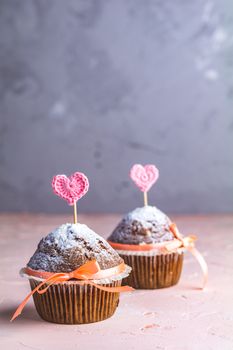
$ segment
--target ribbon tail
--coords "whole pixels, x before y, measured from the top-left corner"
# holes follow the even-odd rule
[[[16,310],[10,321],[12,322],[15,319],[20,315],[23,309],[29,300],[32,295],[36,292],[37,292],[40,294],[41,294],[45,293],[50,286],[56,281],[61,282],[68,279],[63,273],[57,273],[55,274],[43,281],[35,288],[31,291],[21,303]],[[41,291],[40,289],[43,285],[47,284],[48,282],[48,285],[44,288]]]
[[[187,249],[191,252],[194,257],[195,257],[199,264],[203,273],[203,278],[204,276],[203,282],[202,289],[204,289],[206,285],[208,277],[208,267],[206,262],[203,256],[202,255],[196,248],[192,247],[188,247]]]
[[[85,283],[93,286],[94,286],[99,289],[103,291],[109,292],[112,293],[118,293],[125,292],[134,291],[134,288],[133,288],[129,286],[110,287],[102,286],[93,282],[88,281],[88,282]]]
[[[40,283],[33,291],[31,291],[21,303],[16,310],[12,317],[10,321],[12,322],[14,320],[20,315],[23,309],[29,300],[32,295],[45,283],[44,282]]]

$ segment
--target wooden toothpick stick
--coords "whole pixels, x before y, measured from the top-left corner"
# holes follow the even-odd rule
[[[148,199],[147,192],[144,192],[144,206],[148,206]]]
[[[77,202],[74,202],[74,207],[73,205],[74,209],[74,224],[77,224]]]

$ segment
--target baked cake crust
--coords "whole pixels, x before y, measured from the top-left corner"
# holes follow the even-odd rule
[[[95,259],[99,264],[101,269],[107,269],[118,265],[124,261],[113,248],[100,236],[84,224],[73,224],[67,223],[57,228],[40,241],[36,251],[27,264],[31,269],[52,272],[69,272],[74,270],[86,263],[88,261]]]

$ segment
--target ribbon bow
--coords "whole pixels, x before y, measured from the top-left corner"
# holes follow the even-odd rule
[[[123,263],[115,267],[104,270],[101,270],[97,260],[89,261],[75,270],[68,273],[54,273],[42,271],[34,270],[25,267],[24,272],[30,276],[44,279],[40,284],[29,293],[19,306],[10,320],[12,321],[21,314],[22,311],[28,301],[32,295],[36,292],[39,294],[44,294],[50,286],[56,283],[61,283],[67,281],[71,279],[82,280],[77,282],[80,285],[88,284],[94,286],[99,289],[108,292],[115,293],[133,291],[134,289],[128,286],[110,287],[105,287],[91,281],[89,280],[97,279],[101,279],[113,276],[124,272],[125,268],[125,264]]]
[[[179,231],[175,223],[170,224],[170,229],[174,235],[177,240],[173,242],[169,242],[164,248],[166,250],[170,252],[176,248],[184,248],[188,250],[197,260],[200,265],[201,268],[204,276],[202,290],[205,286],[207,282],[208,276],[208,267],[206,262],[204,258],[199,251],[195,248],[194,242],[197,238],[193,235],[186,236],[188,237],[183,237],[181,233]]]

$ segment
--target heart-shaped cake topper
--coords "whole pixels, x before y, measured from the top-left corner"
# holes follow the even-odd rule
[[[52,182],[52,187],[55,193],[59,196],[67,201],[69,205],[75,205],[76,202],[86,194],[89,188],[89,183],[88,179],[83,173],[79,172],[76,172],[69,177],[65,175],[57,175],[53,177]]]
[[[151,165],[151,164],[143,166],[140,164],[136,164],[131,168],[130,172],[130,176],[137,186],[142,192],[148,192],[149,190],[152,186],[157,180],[159,176],[159,170],[154,166],[156,165]]]

